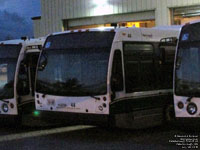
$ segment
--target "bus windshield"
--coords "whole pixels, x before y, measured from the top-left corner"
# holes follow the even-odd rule
[[[21,45],[0,45],[0,99],[6,99],[13,98],[14,96],[14,79],[16,67],[17,61],[19,54],[19,53],[21,49]]]
[[[101,95],[107,93],[107,78],[108,64],[110,53],[111,48],[115,32],[84,32],[82,33],[72,33],[53,36],[50,36],[47,40],[39,61],[37,77],[36,86],[36,91],[42,93],[55,95],[62,96],[82,96]]]
[[[200,96],[200,46],[200,25],[198,24],[194,24],[185,27],[182,30],[178,47],[178,51],[176,60],[175,73],[175,91],[176,95],[183,96]]]

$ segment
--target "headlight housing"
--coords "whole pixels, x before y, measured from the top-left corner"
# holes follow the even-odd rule
[[[194,103],[189,103],[187,107],[187,112],[191,115],[197,114],[196,113],[198,109],[196,104]]]
[[[8,104],[4,103],[3,102],[2,107],[3,112],[8,112],[9,109]]]

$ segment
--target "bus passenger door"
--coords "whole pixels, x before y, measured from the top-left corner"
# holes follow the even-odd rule
[[[26,54],[23,61],[22,59],[20,66],[18,76],[17,88],[18,100],[19,107],[23,113],[30,113],[35,110],[34,101],[34,90],[35,76],[37,63],[39,55],[40,54],[35,52],[33,53],[26,53]]]
[[[124,95],[122,96],[114,102],[112,108],[114,108],[115,124],[117,127],[128,128],[137,128],[150,127],[155,125],[160,124],[160,116],[162,115],[162,111],[159,107],[161,103],[159,96],[155,96],[158,91],[156,83],[156,74],[154,62],[154,47],[153,43],[135,42],[123,42],[123,51],[124,73],[124,86],[125,84],[124,91]]]
[[[32,53],[28,53],[27,55],[29,62],[29,66],[28,64],[29,68],[28,66],[29,71],[29,75],[30,85],[31,95],[34,96],[35,86],[35,82],[36,72],[37,64],[39,56],[40,53],[38,52],[34,52]]]
[[[30,91],[29,84],[28,67],[26,66],[28,65],[26,60],[25,59],[21,61],[18,74],[18,78],[17,87],[16,86],[17,90],[17,93],[19,97],[18,98],[18,104],[22,104],[22,100],[23,102],[22,97],[28,95],[29,95]]]

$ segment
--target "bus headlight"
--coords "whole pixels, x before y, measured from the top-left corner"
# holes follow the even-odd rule
[[[5,104],[2,104],[2,108],[3,112],[8,112],[9,109],[7,104],[3,103]]]
[[[194,103],[189,103],[187,107],[187,111],[190,115],[194,115],[197,111],[197,105]]]

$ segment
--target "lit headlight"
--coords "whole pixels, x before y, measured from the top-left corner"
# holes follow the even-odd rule
[[[189,103],[187,107],[187,111],[190,115],[194,115],[197,111],[197,105],[194,103]]]
[[[5,104],[2,104],[2,108],[3,112],[8,112],[9,109],[7,104],[3,103]]]

